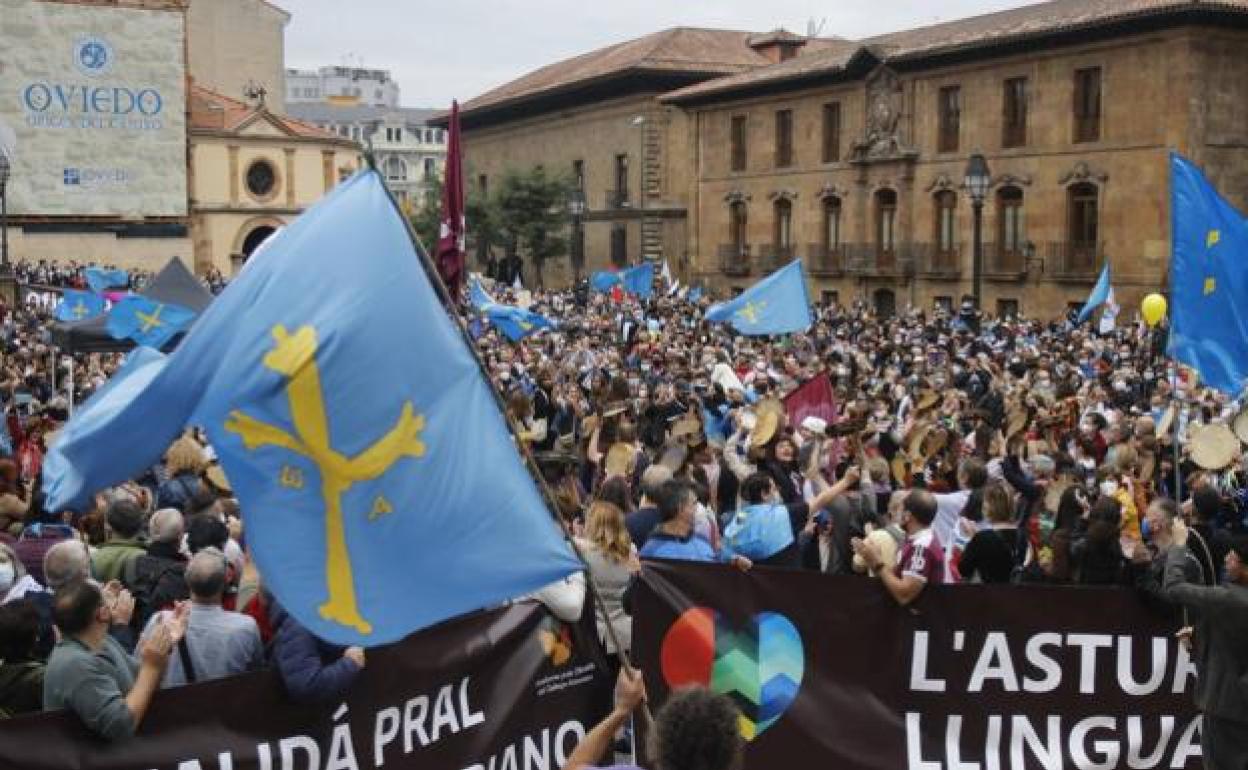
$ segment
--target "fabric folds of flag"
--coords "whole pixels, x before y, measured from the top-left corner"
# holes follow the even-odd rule
[[[485,307],[482,311],[491,323],[496,328],[510,340],[514,342],[543,329],[555,328],[556,324],[551,320],[530,310],[513,306],[492,304]]]
[[[481,311],[488,305],[497,304],[493,298],[486,292],[478,278],[474,277],[470,282],[469,289],[469,293],[470,305],[476,310]]]
[[[696,303],[701,300],[703,293],[702,287],[697,286],[690,289],[686,297],[687,300],[692,303]]]
[[[1110,296],[1111,290],[1110,266],[1106,263],[1077,318],[1077,323],[1082,324],[1090,317],[1095,310],[1104,304]]]
[[[653,294],[654,272],[654,263],[648,262],[623,271],[622,275],[624,291],[644,299],[649,299]]]
[[[109,288],[127,287],[129,283],[129,276],[127,271],[119,269],[110,269],[99,267],[89,267],[84,270],[85,278],[92,292],[100,293]]]
[[[62,301],[57,307],[55,313],[56,320],[63,322],[72,322],[86,320],[102,314],[107,307],[104,298],[97,293],[66,289],[62,295]]]
[[[788,265],[774,272],[735,298],[712,306],[705,312],[705,320],[711,322],[728,323],[738,332],[745,335],[774,335],[798,332],[808,329],[813,322],[801,260],[795,260]]]
[[[590,283],[591,287],[596,291],[602,293],[606,293],[611,291],[613,287],[620,285],[622,281],[621,274],[617,272],[605,271],[597,271],[591,276]]]
[[[1236,397],[1243,391],[1248,375],[1248,309],[1242,302],[1248,290],[1248,220],[1218,193],[1198,167],[1174,152],[1170,155],[1171,177],[1172,254],[1171,263],[1171,323],[1169,352],[1175,359],[1196,369],[1205,384]]]
[[[525,469],[492,393],[463,337],[438,301],[401,217],[375,170],[358,173],[288,226],[262,259],[248,265],[202,315],[173,354],[144,383],[137,379],[146,367],[117,383],[136,389],[129,399],[106,389],[71,420],[44,475],[53,511],[85,503],[96,490],[134,476],[157,461],[171,440],[188,424],[204,426],[240,501],[251,545],[266,583],[283,606],[319,637],[341,644],[381,645],[456,615],[537,590],[580,568]]]
[[[466,227],[461,139],[458,101],[453,101],[449,129],[440,230],[435,252],[435,259],[438,270],[452,297],[458,297],[465,277],[465,243]]]
[[[172,303],[162,303],[140,295],[129,295],[113,306],[109,313],[106,326],[108,333],[115,339],[132,339],[136,344],[158,349],[162,347],[177,334],[187,328],[196,317],[195,311]]]

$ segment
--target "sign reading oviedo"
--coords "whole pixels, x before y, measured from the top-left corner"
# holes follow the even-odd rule
[[[1200,721],[1190,698],[1197,671],[1161,616],[1147,609],[1133,592],[1121,589],[997,586],[932,586],[911,609],[898,607],[876,581],[758,568],[745,575],[725,566],[647,561],[637,598],[633,650],[654,701],[660,703],[672,687],[697,683],[731,696],[743,712],[739,730],[747,740],[746,769],[822,767],[852,770],[1108,770],[1153,768],[1200,769]]]
[[[50,3],[39,0],[0,0],[0,49],[6,52],[0,67],[0,150],[9,155],[13,170],[8,189],[10,214],[20,215],[119,216],[123,217],[186,215],[186,160],[184,18],[180,12]]]

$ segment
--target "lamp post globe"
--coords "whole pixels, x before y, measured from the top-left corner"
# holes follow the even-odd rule
[[[976,308],[981,309],[983,261],[982,213],[985,199],[991,186],[991,174],[986,160],[981,153],[974,153],[969,158],[965,173],[964,186],[971,198],[973,213],[973,277],[972,292]]]

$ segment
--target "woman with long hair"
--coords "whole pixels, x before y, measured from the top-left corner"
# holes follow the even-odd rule
[[[623,596],[631,578],[640,568],[636,549],[625,525],[623,509],[600,498],[591,504],[586,515],[585,534],[576,539],[589,568],[589,576],[601,597],[603,609],[619,643],[619,649],[608,632],[601,613],[596,613],[595,618],[599,636],[608,654],[618,656],[627,653],[631,646],[631,618],[623,609]]]

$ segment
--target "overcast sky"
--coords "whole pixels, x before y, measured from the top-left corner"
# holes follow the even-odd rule
[[[766,31],[780,26],[804,34],[809,21],[824,22],[822,34],[858,38],[1029,4],[1024,0],[601,0],[311,0],[271,0],[293,14],[286,32],[286,66],[306,68],[347,63],[392,71],[400,86],[404,106],[448,106],[451,98],[465,100],[538,67],[583,52],[673,26],[691,26]]]

